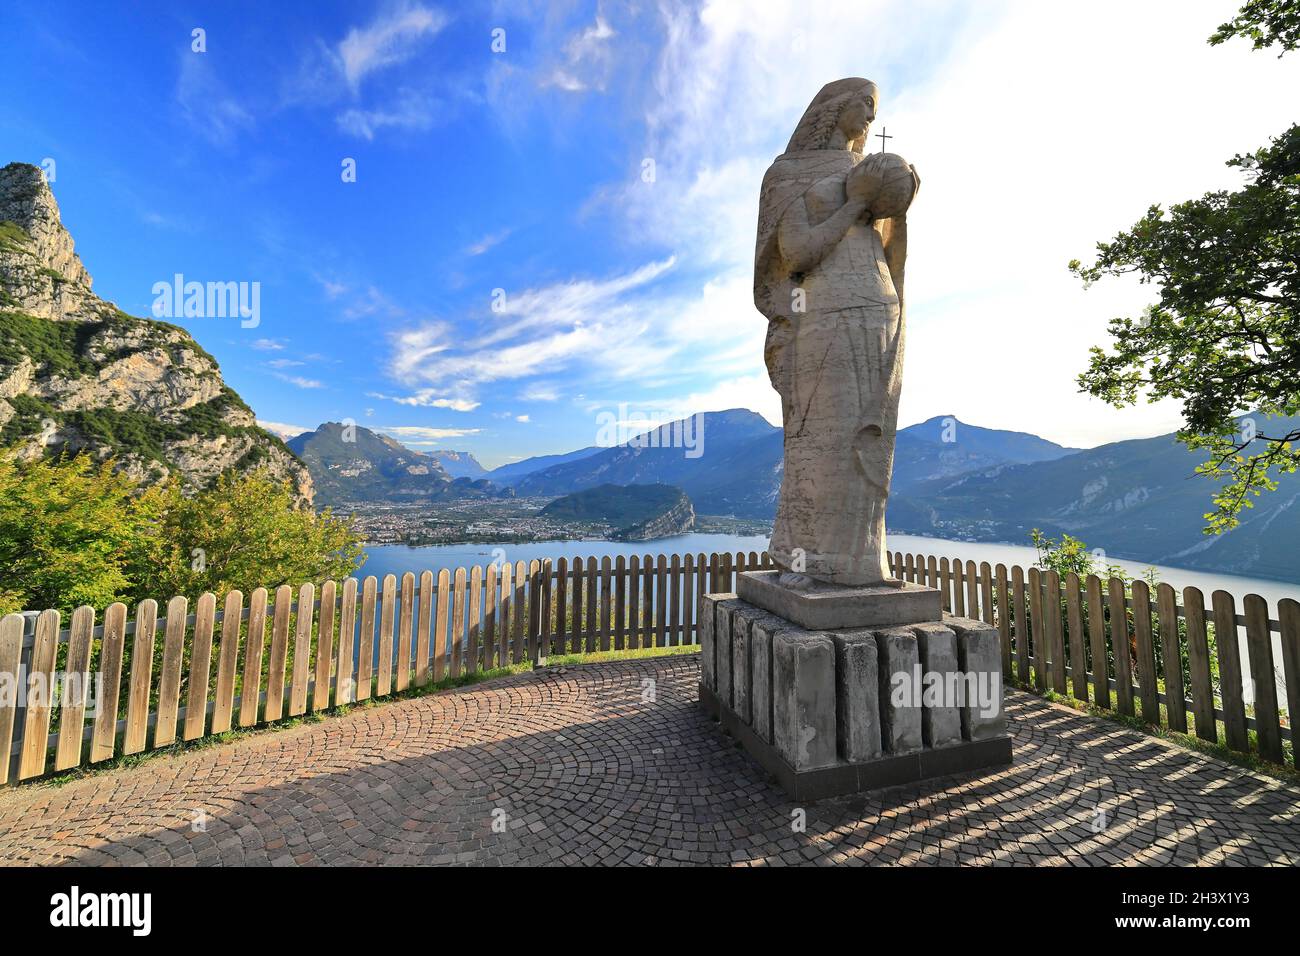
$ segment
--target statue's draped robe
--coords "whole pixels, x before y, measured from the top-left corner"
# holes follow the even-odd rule
[[[860,221],[805,274],[791,274],[781,252],[782,223],[797,202],[803,205],[810,228],[822,222],[846,201],[844,182],[861,155],[842,149],[788,151],[776,159],[765,175],[761,193],[755,265],[755,303],[769,321],[765,358],[772,384],[781,395],[785,433],[783,486],[769,552],[778,566],[830,584],[870,585],[891,579],[885,558],[885,512],[892,469],[903,356],[903,268],[906,252],[905,226],[901,220]]]

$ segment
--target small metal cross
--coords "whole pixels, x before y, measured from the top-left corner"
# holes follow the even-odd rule
[[[887,139],[895,138],[891,135],[888,135],[886,131],[887,127],[882,127],[881,133],[877,134],[877,138],[881,139],[882,143],[881,151],[882,153],[886,151],[887,143],[886,144]]]

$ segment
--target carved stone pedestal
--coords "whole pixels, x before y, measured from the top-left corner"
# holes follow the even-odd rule
[[[938,592],[913,585],[876,595],[843,593],[818,606],[819,595],[781,595],[773,572],[746,572],[739,576],[738,591],[804,618],[843,621],[847,613],[867,625],[812,628],[730,593],[704,596],[700,624],[701,656],[700,703],[795,799],[817,799],[1010,763],[1012,749],[1003,714],[1001,662],[998,630],[982,622],[945,615],[937,603],[927,620],[914,620]]]

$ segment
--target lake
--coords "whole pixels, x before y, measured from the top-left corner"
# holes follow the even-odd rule
[[[372,545],[365,548],[368,559],[360,574],[379,576],[424,572],[491,564],[497,559],[510,562],[579,557],[611,557],[653,554],[679,555],[731,551],[765,551],[768,537],[693,533],[645,542],[617,542],[593,540],[564,540],[523,543],[434,545],[413,547],[401,545]],[[1207,597],[1216,589],[1224,589],[1239,599],[1252,592],[1268,600],[1271,616],[1276,616],[1277,601],[1285,597],[1300,599],[1300,584],[1160,566],[1154,566],[1161,580],[1180,590],[1188,585],[1200,588]],[[952,541],[904,535],[889,535],[888,545],[892,550],[968,560],[1030,567],[1038,556],[1030,546]],[[1132,575],[1141,575],[1151,564],[1108,557],[1108,562],[1119,565]]]

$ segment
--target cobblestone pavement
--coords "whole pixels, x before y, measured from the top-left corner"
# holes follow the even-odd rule
[[[1300,864],[1300,790],[1015,691],[1009,697],[1016,754],[1012,766],[802,806],[791,803],[694,703],[698,669],[694,657],[673,657],[527,673],[441,694],[353,711],[348,715],[84,778],[60,787],[30,786],[0,792],[0,863],[170,864],[771,864]]]

